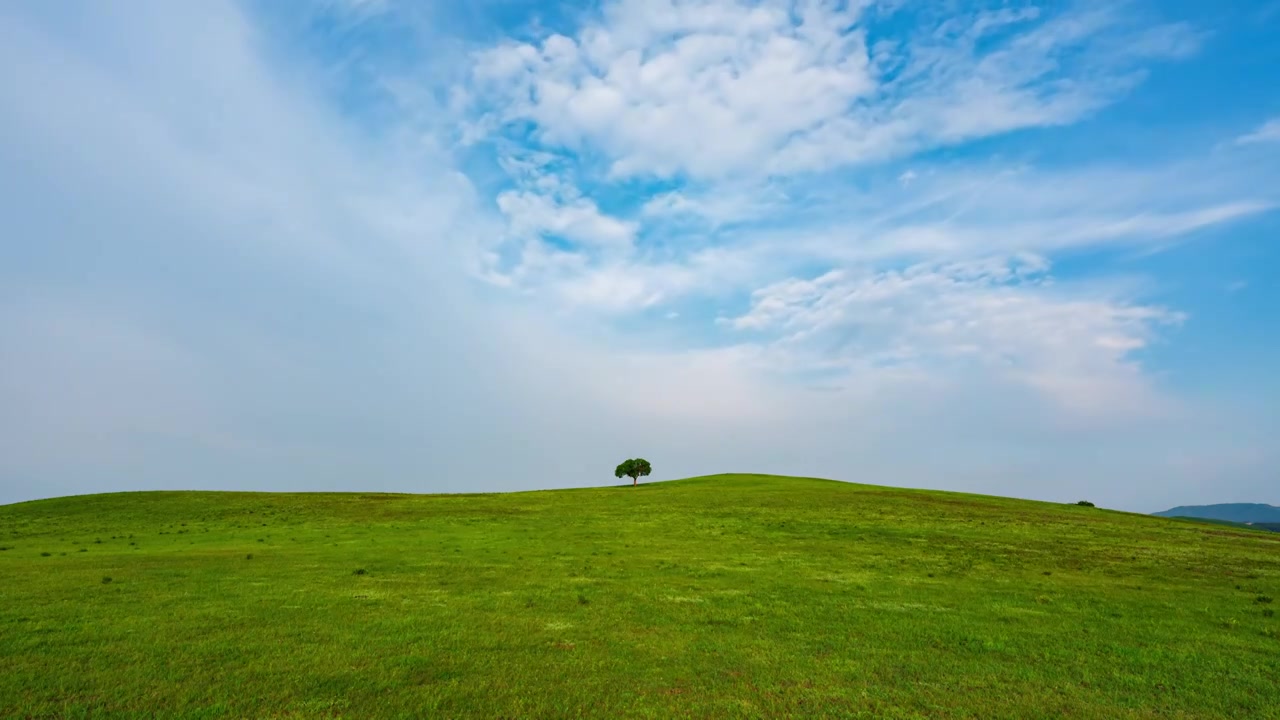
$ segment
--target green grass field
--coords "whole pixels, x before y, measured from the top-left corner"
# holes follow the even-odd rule
[[[0,509],[0,717],[359,718],[782,718],[1280,718],[1280,617],[1280,535],[1065,505],[788,478],[734,475],[627,487],[484,495],[265,494],[188,492],[129,493],[44,500]]]

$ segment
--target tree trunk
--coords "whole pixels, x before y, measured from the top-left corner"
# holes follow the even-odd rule
[[[633,476],[633,487],[637,485],[638,481],[638,476]]]

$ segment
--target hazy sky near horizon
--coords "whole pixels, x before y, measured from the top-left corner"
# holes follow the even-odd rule
[[[494,491],[610,484],[615,464],[637,454],[653,461],[654,480],[718,472],[771,472],[1102,505],[1146,512],[1189,503],[1280,501],[1280,82],[1280,2],[1018,2],[603,0],[592,2],[333,0],[303,2],[0,2],[0,503],[67,494],[152,489]]]

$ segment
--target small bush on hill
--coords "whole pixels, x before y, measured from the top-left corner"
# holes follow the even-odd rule
[[[1084,500],[1082,500],[1076,503],[1078,506],[1091,507],[1095,507],[1094,503]]]

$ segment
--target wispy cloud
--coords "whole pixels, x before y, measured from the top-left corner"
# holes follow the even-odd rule
[[[1280,142],[1280,118],[1276,118],[1267,121],[1253,131],[1240,136],[1235,141],[1237,145],[1250,145],[1262,143],[1271,143]]]
[[[1053,285],[1042,257],[1024,257],[935,265],[915,265],[899,271],[863,272],[832,271],[812,280],[788,279],[755,291],[749,311],[729,321],[738,330],[775,331],[781,335],[776,347],[801,367],[852,370],[859,373],[886,367],[911,366],[935,370],[961,363],[1043,391],[1066,410],[1094,413],[1143,410],[1148,397],[1129,354],[1146,346],[1160,324],[1177,323],[1182,317],[1163,308],[1135,305],[1116,298],[1100,298]]]

